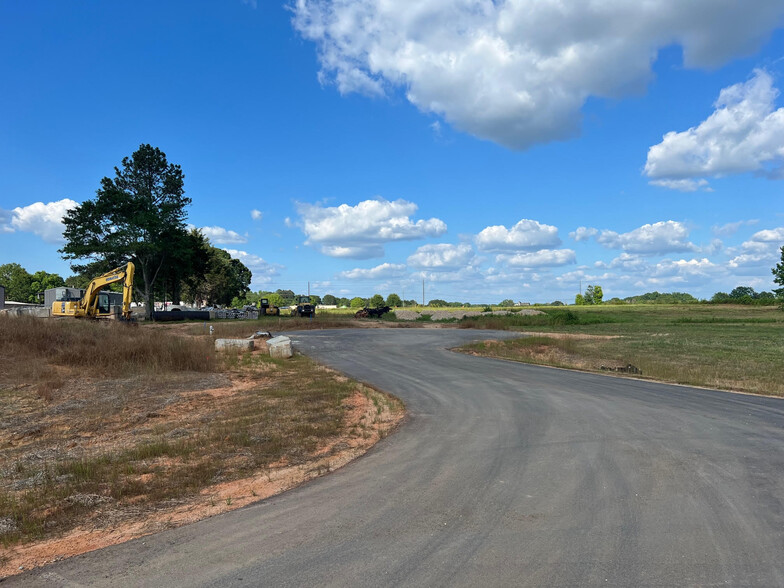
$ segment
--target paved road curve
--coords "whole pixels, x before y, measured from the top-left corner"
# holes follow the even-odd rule
[[[293,335],[302,350],[352,376],[403,397],[412,415],[403,428],[361,459],[339,471],[279,497],[196,524],[71,559],[10,580],[6,585],[227,586],[563,586],[784,585],[784,401],[655,384],[634,380],[564,371],[459,355],[444,349],[476,337],[505,336],[464,330],[369,330],[315,331]]]

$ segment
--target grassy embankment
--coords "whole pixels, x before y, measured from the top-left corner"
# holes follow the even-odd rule
[[[514,330],[541,333],[537,336],[497,343],[480,343],[464,347],[468,352],[532,363],[596,371],[602,366],[621,366],[630,363],[642,370],[644,377],[669,382],[781,396],[784,392],[784,313],[775,307],[762,307],[719,305],[648,305],[607,306],[595,307],[539,308],[548,314],[535,316],[483,317],[461,320],[460,327]]]
[[[366,398],[373,413],[401,412],[402,406],[392,398],[351,381],[298,355],[289,360],[272,360],[262,353],[216,356],[210,337],[174,334],[154,326],[138,327],[67,319],[51,320],[0,317],[0,546],[5,547],[62,534],[76,527],[111,528],[125,520],[181,503],[214,484],[239,479],[287,465],[308,464],[317,451],[320,459],[354,440],[367,440],[371,424],[349,424],[346,418],[358,393]],[[249,326],[231,325],[247,334]]]

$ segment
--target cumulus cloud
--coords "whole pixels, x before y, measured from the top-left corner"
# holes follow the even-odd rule
[[[731,269],[750,268],[771,268],[779,259],[780,248],[784,242],[784,226],[772,229],[765,229],[757,232],[747,241],[743,242],[739,251],[735,248],[733,257],[728,264]]]
[[[306,244],[320,246],[322,253],[330,256],[363,259],[384,256],[383,244],[390,242],[441,236],[447,230],[446,224],[442,220],[435,218],[414,221],[410,218],[417,210],[417,205],[403,200],[389,201],[380,198],[375,200],[366,200],[354,206],[345,204],[335,207],[324,207],[317,205],[300,203],[297,207],[301,220],[301,227],[307,237]]]
[[[387,279],[401,277],[406,274],[406,266],[403,264],[396,264],[384,263],[372,268],[366,269],[358,268],[338,273],[339,278],[356,280],[365,279]]]
[[[497,262],[506,264],[513,267],[524,268],[529,268],[552,267],[576,263],[576,256],[574,251],[569,249],[554,250],[544,249],[536,252],[526,253],[517,253],[512,255],[502,254],[496,257]]]
[[[595,263],[596,268],[617,269],[630,273],[641,273],[649,270],[650,266],[641,256],[624,252],[614,259],[609,263],[599,261]]]
[[[509,229],[501,225],[489,226],[482,230],[475,238],[476,246],[482,251],[519,251],[523,250],[534,251],[556,247],[561,244],[557,227],[540,223],[534,220],[522,219]]]
[[[235,231],[226,229],[218,226],[207,226],[197,229],[213,243],[220,244],[237,244],[246,243],[248,239]],[[189,228],[194,228],[193,225],[189,225]]]
[[[773,243],[784,243],[784,227],[778,227],[780,228],[762,230],[756,233],[751,237],[750,241],[756,242]]]
[[[414,268],[435,271],[453,271],[467,266],[475,260],[475,255],[473,249],[469,243],[453,244],[444,243],[440,244],[430,244],[420,247],[407,259],[407,263]]]
[[[263,217],[263,213],[257,209],[253,209],[250,213],[252,219],[256,221],[260,221]]]
[[[265,284],[271,282],[275,277],[279,275],[279,271],[283,266],[267,262],[260,256],[240,250],[230,249],[225,249],[233,259],[237,259],[245,265],[252,273],[252,284]]]
[[[784,108],[775,109],[774,105],[778,92],[773,86],[772,76],[762,70],[755,70],[754,75],[749,81],[724,88],[715,104],[716,110],[702,123],[683,132],[670,132],[664,135],[662,142],[650,147],[644,172],[655,184],[670,188],[695,190],[708,184],[706,180],[693,178],[721,176],[734,173],[755,172],[771,177],[781,177],[784,160]]]
[[[784,7],[779,0],[758,0],[752,9],[734,0],[661,0],[657,2],[630,2],[623,0],[596,2],[564,2],[560,0],[458,0],[399,0],[393,3],[370,0],[295,0],[293,25],[304,37],[317,43],[321,83],[334,84],[341,93],[358,92],[381,97],[402,89],[407,99],[423,112],[437,114],[460,130],[514,149],[525,149],[534,144],[569,138],[579,133],[582,106],[589,96],[618,97],[642,91],[651,76],[651,65],[659,48],[675,44],[682,46],[686,67],[715,67],[738,55],[751,53],[781,23]]]
[[[573,240],[579,242],[588,240],[600,232],[595,228],[583,227],[579,227],[574,231],[570,232],[569,235]]]
[[[66,198],[61,200],[47,203],[39,202],[23,207],[17,207],[10,211],[4,211],[0,209],[0,232],[13,232],[18,231],[34,233],[48,243],[60,244],[64,242],[63,235],[64,226],[62,220],[67,211],[77,206],[78,203],[70,199]]]
[[[661,221],[651,224],[646,224],[632,231],[621,234],[608,230],[603,230],[597,238],[597,242],[610,249],[621,249],[628,252],[651,255],[673,252],[694,251],[698,249],[694,244],[688,241],[689,229],[682,223],[674,221]]]

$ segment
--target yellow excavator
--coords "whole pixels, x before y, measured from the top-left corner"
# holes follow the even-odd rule
[[[90,282],[81,300],[57,301],[53,303],[52,316],[86,317],[96,319],[113,317],[112,310],[109,303],[109,298],[107,294],[103,294],[99,291],[107,285],[123,280],[123,300],[120,320],[131,321],[131,305],[135,267],[130,261],[125,267],[117,268],[94,279]]]

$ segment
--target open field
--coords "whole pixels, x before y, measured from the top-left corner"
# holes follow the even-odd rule
[[[114,323],[0,317],[0,403],[0,544],[0,577],[17,570],[20,561],[35,565],[56,556],[81,552],[228,510],[281,491],[347,463],[385,435],[402,417],[404,407],[394,398],[363,386],[298,355],[289,360],[273,360],[261,352],[215,356],[211,337],[172,333],[153,324],[136,328]],[[42,551],[35,544],[52,547]]]
[[[593,307],[540,308],[548,314],[536,316],[484,317],[462,320],[460,327],[516,330],[540,335],[534,338],[470,345],[460,349],[471,353],[539,364],[595,371],[600,371],[601,366],[616,367],[632,364],[643,371],[643,377],[669,382],[779,396],[784,395],[784,313],[776,307],[762,307],[719,305],[640,305],[618,306],[605,305]]]

